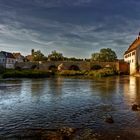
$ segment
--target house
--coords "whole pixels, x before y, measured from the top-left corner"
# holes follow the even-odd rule
[[[25,59],[26,57],[26,61],[32,62],[34,59],[34,52],[35,52],[33,48],[31,51],[31,54],[26,56]]]
[[[0,65],[4,67],[5,68],[10,69],[14,69],[16,60],[12,53],[7,52],[3,51],[1,51],[0,54]]]
[[[28,55],[24,58],[26,58],[26,61],[32,62],[33,60],[33,56],[32,55]]]
[[[133,43],[132,43],[124,54],[124,61],[129,63],[130,67],[130,74],[134,74],[135,73],[138,71],[139,71],[140,61],[140,32],[138,36],[136,39],[135,39]]]
[[[24,62],[25,60],[24,56],[23,56],[19,53],[13,53],[14,58],[15,56],[16,62]]]

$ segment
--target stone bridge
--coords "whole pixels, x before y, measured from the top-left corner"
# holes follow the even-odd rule
[[[63,68],[63,70],[92,70],[96,68],[94,67],[100,66],[101,68],[110,67],[115,69],[121,72],[125,72],[125,73],[127,72],[128,74],[129,69],[129,65],[125,62],[119,62],[121,61],[113,62],[95,62],[79,61],[47,61],[45,62],[25,62],[17,63],[15,67],[17,68],[26,69],[32,69],[37,68],[41,70],[46,70],[59,69],[57,68],[61,65]]]

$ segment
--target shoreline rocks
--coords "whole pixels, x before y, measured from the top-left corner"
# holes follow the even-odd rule
[[[133,104],[131,108],[133,112],[134,111],[140,111],[140,105],[136,104]]]
[[[104,120],[106,123],[110,123],[110,124],[114,123],[113,117],[111,115],[107,115]]]

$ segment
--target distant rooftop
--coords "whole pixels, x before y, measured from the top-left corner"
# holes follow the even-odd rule
[[[128,53],[132,52],[132,51],[137,49],[137,47],[140,47],[140,32],[137,38],[136,38],[134,42],[130,45],[128,49],[124,54],[128,54]]]
[[[11,58],[15,59],[15,58],[12,53],[3,51],[0,52],[2,53],[6,56],[4,57]]]

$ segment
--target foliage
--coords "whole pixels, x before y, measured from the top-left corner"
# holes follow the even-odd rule
[[[113,69],[107,68],[105,68],[103,69],[91,71],[88,73],[88,76],[93,77],[103,77],[112,76],[117,74]]]
[[[60,72],[57,73],[58,75],[63,76],[84,76],[86,78],[97,78],[98,76],[98,78],[102,77],[113,76],[118,74],[112,69],[108,68],[105,68],[103,69],[91,71],[82,71],[68,70],[64,70]]]
[[[56,52],[55,50],[53,51],[52,52],[52,53],[48,55],[48,60],[55,61],[62,61],[63,59],[64,58],[62,53]]]
[[[65,76],[76,76],[85,75],[85,71],[81,71],[69,70],[64,70],[60,72],[58,72],[58,75]]]
[[[2,78],[42,78],[48,77],[53,74],[51,73],[53,72],[46,71],[32,70],[19,70],[21,71],[15,70],[7,70],[7,71],[3,73]]]
[[[33,60],[36,61],[43,61],[44,59],[44,55],[40,50],[36,50],[38,51],[33,52],[32,56],[33,54]]]
[[[4,73],[5,69],[4,67],[0,65],[0,74]]]
[[[83,59],[72,57],[70,58],[64,57],[64,60],[69,61],[83,61]]]
[[[102,49],[101,49],[99,53],[93,53],[92,56],[91,60],[96,61],[109,62],[116,61],[117,60],[117,56],[115,52],[109,48],[104,48]]]

